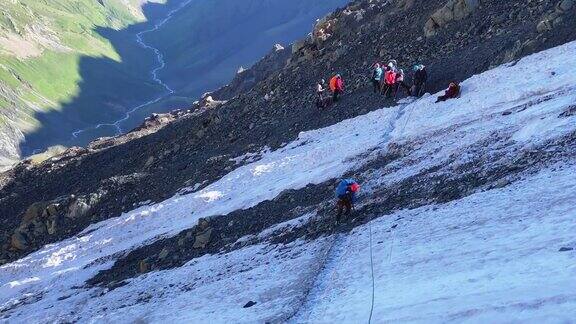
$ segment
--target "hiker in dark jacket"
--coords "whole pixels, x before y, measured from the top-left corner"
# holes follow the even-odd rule
[[[372,74],[372,78],[371,80],[373,85],[374,93],[378,93],[380,90],[381,83],[383,75],[383,70],[379,63],[374,64],[374,69]]]
[[[410,96],[411,95],[410,88],[405,82],[405,75],[403,70],[401,69],[399,69],[397,74],[396,75],[395,94],[395,100],[396,98],[400,87],[401,87],[405,90],[408,96]]]
[[[445,94],[437,98],[436,103],[445,101],[449,99],[456,98],[460,95],[460,89],[461,91],[459,84],[455,82],[451,82],[448,88],[445,92]]]
[[[420,64],[414,66],[414,74],[413,85],[411,91],[412,96],[419,97],[421,97],[425,92],[426,85],[427,79],[427,73],[426,68],[424,65]]]
[[[341,216],[344,211],[344,215],[349,215],[354,205],[356,199],[356,195],[360,188],[359,184],[355,180],[351,179],[342,179],[336,189],[337,207],[338,211],[337,218],[337,222],[340,222]]]

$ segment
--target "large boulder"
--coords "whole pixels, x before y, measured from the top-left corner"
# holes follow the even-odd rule
[[[49,236],[52,236],[63,230],[68,222],[84,217],[90,212],[91,207],[98,202],[102,194],[92,194],[88,196],[81,196],[77,197],[73,195],[61,197],[49,202],[43,201],[32,203],[21,216],[21,220],[19,226],[13,231],[8,243],[13,250],[20,251],[26,251],[30,249],[44,244]]]
[[[29,248],[29,244],[26,238],[21,232],[17,231],[12,235],[11,239],[10,246],[15,249],[17,250],[24,251],[28,249]]]
[[[480,0],[449,0],[443,7],[434,12],[425,24],[424,29],[425,36],[428,37],[434,36],[439,30],[451,22],[461,20],[467,17],[478,8],[480,4]]]
[[[193,246],[194,249],[203,249],[207,246],[210,241],[212,232],[212,228],[210,227],[209,223],[206,219],[202,218],[200,218],[198,223],[197,228],[195,239]]]
[[[89,212],[90,208],[90,206],[86,200],[82,198],[78,198],[78,199],[73,200],[71,204],[69,205],[68,212],[65,217],[72,219],[76,219],[80,218],[84,216]]]
[[[36,202],[29,206],[22,216],[22,220],[20,226],[20,228],[24,228],[26,227],[37,219],[41,217],[43,214],[49,203],[45,202]]]
[[[574,17],[567,17],[570,16],[570,12],[575,6],[575,0],[560,0],[556,5],[554,11],[548,13],[536,24],[536,28],[539,33],[545,33],[551,31],[555,28],[563,24],[566,19],[574,19]]]

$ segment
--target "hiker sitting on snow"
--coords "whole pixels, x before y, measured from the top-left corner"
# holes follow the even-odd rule
[[[356,198],[356,193],[360,190],[360,186],[355,180],[351,179],[342,179],[336,189],[337,207],[338,211],[337,218],[337,222],[339,222],[343,211],[344,211],[345,215],[349,215],[354,205]]]
[[[460,89],[461,91],[459,84],[455,82],[451,82],[448,88],[445,92],[445,94],[437,98],[436,103],[448,100],[449,99],[456,98],[460,96]]]

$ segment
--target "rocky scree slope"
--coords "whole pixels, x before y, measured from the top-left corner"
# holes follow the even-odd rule
[[[279,147],[295,139],[301,131],[320,128],[392,103],[371,94],[368,83],[369,67],[375,61],[396,58],[401,66],[408,67],[414,63],[425,63],[429,68],[429,90],[438,90],[454,79],[461,80],[498,64],[512,61],[527,54],[563,43],[574,38],[574,5],[569,1],[439,1],[356,1],[326,17],[315,26],[311,36],[293,46],[287,62],[266,77],[236,92],[223,89],[221,98],[214,92],[213,99],[228,99],[225,103],[188,113],[183,111],[149,120],[152,126],[118,138],[97,140],[87,148],[72,148],[62,155],[39,165],[23,163],[0,177],[0,205],[2,252],[0,259],[7,263],[31,252],[48,243],[57,241],[79,232],[90,224],[116,216],[144,203],[163,201],[185,187],[202,188],[229,172],[237,163],[232,159],[251,151],[256,159],[262,150]],[[321,77],[326,77],[335,72],[341,73],[347,82],[347,92],[343,101],[326,111],[318,111],[311,106],[313,84]],[[537,27],[545,20],[547,28]]]
[[[233,170],[199,191],[191,187],[166,200],[93,225],[74,237],[49,245],[23,259],[0,267],[0,319],[11,321],[148,321],[175,320],[197,322],[208,317],[215,322],[319,322],[326,318],[344,322],[362,322],[370,312],[370,291],[375,291],[374,319],[396,321],[445,321],[453,319],[500,321],[515,317],[523,320],[572,319],[576,297],[572,289],[574,250],[574,207],[571,200],[576,184],[575,125],[576,74],[562,66],[576,64],[575,41],[474,76],[462,83],[466,91],[463,97],[436,105],[434,96],[402,101],[395,107],[384,108],[316,130],[300,133],[297,139],[276,150],[236,158]],[[356,212],[334,227],[333,188],[341,176],[355,176],[363,185]],[[497,77],[503,82],[500,93],[493,93],[490,81]],[[538,63],[549,62],[543,70]]]

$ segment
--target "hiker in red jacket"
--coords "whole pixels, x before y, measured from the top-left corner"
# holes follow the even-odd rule
[[[456,82],[451,82],[448,88],[443,95],[437,98],[436,103],[445,101],[449,99],[456,98],[460,96],[460,92],[461,90],[459,84]]]
[[[397,73],[392,68],[388,67],[387,68],[385,74],[384,82],[382,92],[387,98],[391,98],[393,91],[395,94],[396,84],[396,77]]]
[[[340,95],[343,93],[344,89],[344,83],[342,78],[340,74],[336,74],[330,81],[330,88],[333,93],[333,102],[337,102],[339,98],[339,94]]]

